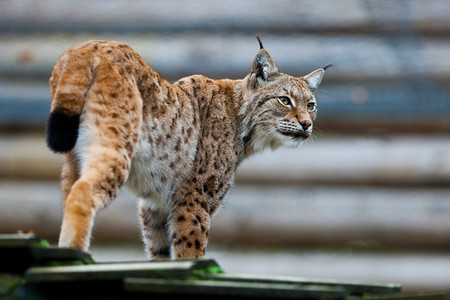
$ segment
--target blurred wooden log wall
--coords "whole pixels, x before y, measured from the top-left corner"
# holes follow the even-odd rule
[[[243,185],[218,218],[215,233],[225,240],[256,240],[295,244],[316,244],[365,239],[425,248],[448,247],[448,212],[449,178],[448,140],[450,127],[450,0],[402,0],[392,1],[352,0],[297,0],[155,1],[84,0],[72,1],[44,0],[0,0],[0,180],[0,231],[10,232],[18,228],[32,228],[51,237],[57,237],[60,222],[59,189],[56,181],[45,183],[32,180],[57,180],[60,170],[60,157],[46,149],[43,135],[50,104],[48,81],[52,67],[62,53],[75,44],[90,39],[118,40],[129,43],[161,75],[172,81],[186,75],[200,73],[215,78],[243,78],[249,70],[251,60],[259,47],[253,34],[258,33],[282,72],[300,76],[329,63],[333,64],[317,93],[319,113],[315,128],[330,138],[317,140],[302,149],[301,155],[280,149],[277,156],[256,157],[241,168],[236,181],[279,184],[332,183],[339,187],[307,187],[289,188],[255,187],[257,192]],[[121,194],[122,198],[100,217],[97,237],[138,239],[137,229],[134,197]],[[407,185],[416,189],[356,188],[351,184]],[[422,134],[411,137],[398,137],[402,133]],[[283,215],[279,207],[289,207],[288,215]],[[438,188],[420,190],[419,186],[432,186]]]
[[[16,0],[2,0],[0,4],[0,126],[3,130],[14,129],[30,129],[43,130],[50,103],[47,81],[54,63],[62,52],[75,44],[88,39],[112,39],[127,42],[137,51],[162,75],[172,81],[189,74],[201,73],[213,78],[228,77],[237,78],[245,76],[249,69],[251,58],[259,48],[254,33],[260,34],[266,48],[270,51],[281,71],[299,76],[330,63],[336,66],[327,72],[324,82],[318,93],[320,111],[316,126],[326,132],[417,133],[448,133],[450,129],[450,2],[442,0],[380,1],[333,0],[275,1],[256,0],[244,1],[233,0],[223,1],[194,0],[190,1],[121,1],[117,0],[105,1],[95,0],[69,1],[47,0],[34,1]]]

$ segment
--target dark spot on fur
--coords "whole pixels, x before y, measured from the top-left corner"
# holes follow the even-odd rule
[[[194,86],[193,90],[193,94],[196,99],[197,97],[198,91],[200,90],[200,86]]]
[[[185,221],[185,217],[183,216],[179,216],[177,220],[178,222],[182,222]]]
[[[118,128],[116,128],[112,126],[108,128],[113,134],[118,135],[119,133],[117,129]]]
[[[215,190],[215,185],[216,177],[213,175],[211,175],[206,181],[203,187],[203,191],[211,193],[211,191]]]
[[[170,129],[172,131],[174,130],[177,124],[177,118],[173,118],[171,122]]]
[[[189,127],[191,128],[188,128],[187,133],[188,138],[190,138],[191,137],[193,132],[193,128]]]
[[[177,143],[174,149],[176,150],[174,151],[178,151],[176,152],[180,151],[181,147],[181,140],[182,139],[178,138]]]
[[[201,246],[199,240],[195,240],[195,247],[196,249],[200,249]]]

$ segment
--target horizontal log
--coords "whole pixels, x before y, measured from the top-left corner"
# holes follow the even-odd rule
[[[450,205],[448,201],[443,201],[450,198],[448,189],[398,188],[381,188],[346,186],[323,186],[309,185],[285,186],[281,185],[249,186],[238,184],[229,194],[221,211],[214,217],[210,234],[212,245],[227,243],[237,243],[241,245],[296,246],[345,245],[376,247],[392,246],[418,250],[422,249],[447,251],[450,247]],[[58,237],[62,219],[60,186],[57,182],[4,181],[0,183],[0,202],[2,206],[0,213],[0,233],[12,233],[20,229],[26,231],[30,230],[55,244]],[[126,191],[122,191],[116,200],[104,210],[98,213],[95,224],[92,249],[106,242],[118,242],[122,245],[133,242],[138,243],[140,238],[138,220],[136,212],[136,196]],[[141,254],[144,258],[144,249]]]
[[[290,149],[282,148],[275,151],[268,151],[244,161],[237,171],[237,181],[244,183],[290,184],[311,183],[344,184],[378,184],[398,186],[450,186],[450,139],[447,135],[437,136],[418,136],[410,137],[391,135],[384,135],[376,137],[372,135],[352,136],[341,136],[325,135],[319,129],[308,143],[299,149]],[[61,167],[61,156],[53,153],[46,147],[44,134],[31,135],[13,136],[4,135],[0,136],[0,178],[9,178],[38,180],[47,179],[59,179]]]
[[[97,34],[71,34],[42,34],[36,35],[8,34],[0,35],[0,77],[9,78],[14,77],[43,78],[47,80],[56,61],[63,52],[78,43],[92,39],[117,40],[128,43],[158,72],[164,77],[170,80],[193,74],[202,74],[214,78],[230,77],[235,78],[244,77],[249,71],[252,58],[259,48],[257,41],[252,34],[207,34],[203,33],[151,34],[137,34],[131,35],[107,33]],[[265,47],[272,55],[280,71],[300,77],[331,62],[336,66],[327,72],[326,82],[333,81],[345,82],[354,81],[389,81],[396,82],[412,78],[426,82],[445,84],[450,80],[450,41],[437,39],[406,36],[391,38],[355,35],[333,36],[301,35],[267,35],[261,36]]]
[[[410,32],[448,32],[450,28],[448,13],[450,5],[447,1],[438,0],[420,1],[421,0],[385,2],[348,0],[338,2],[331,0],[319,1],[309,0],[295,1],[283,0],[275,2],[268,0],[252,0],[243,2],[238,0],[220,1],[193,0],[188,2],[180,0],[174,1],[157,0],[153,1],[138,0],[128,4],[118,0],[109,1],[93,0],[72,1],[42,0],[33,3],[25,0],[5,0],[0,2],[0,31],[7,31],[83,31],[120,31],[125,32],[148,31],[181,31],[202,30],[260,32],[265,31],[281,32],[319,31],[364,31],[392,33],[397,31]]]
[[[316,93],[318,104],[318,115],[315,126],[324,132],[377,133],[395,132],[422,133],[450,133],[450,106],[448,102],[448,95],[450,95],[450,85],[442,85],[427,81],[414,80],[399,82],[376,82],[372,83],[360,82],[339,83],[333,82],[329,83],[325,81]],[[50,107],[50,98],[47,81],[40,81],[0,80],[0,128],[33,128],[42,132],[45,126]]]

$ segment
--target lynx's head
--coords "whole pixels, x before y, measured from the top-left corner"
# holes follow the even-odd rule
[[[239,113],[241,124],[241,137],[248,151],[258,152],[268,147],[275,149],[283,145],[290,147],[297,147],[301,142],[309,137],[313,130],[313,125],[317,112],[317,103],[314,94],[320,83],[327,67],[318,69],[302,77],[295,77],[279,72],[271,56],[263,47],[258,37],[261,48],[254,57],[251,66],[250,72],[243,82],[245,84],[244,101]]]

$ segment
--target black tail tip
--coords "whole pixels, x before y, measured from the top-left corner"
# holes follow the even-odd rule
[[[74,148],[78,135],[78,129],[80,121],[80,115],[69,115],[61,111],[54,110],[56,111],[51,112],[47,124],[47,144],[50,149],[55,152],[60,153],[68,152]]]

